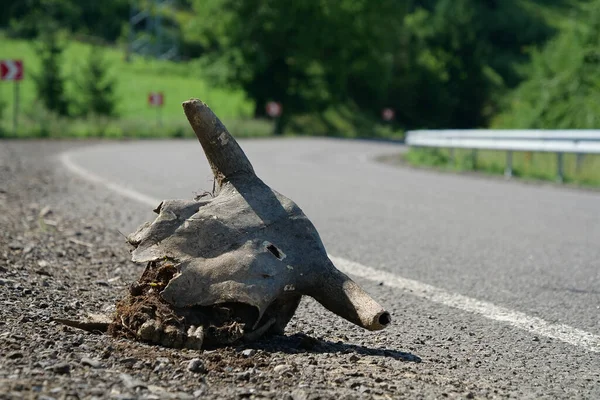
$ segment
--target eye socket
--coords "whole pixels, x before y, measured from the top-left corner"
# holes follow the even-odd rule
[[[266,248],[277,258],[280,260],[282,259],[280,251],[272,244],[269,244]]]

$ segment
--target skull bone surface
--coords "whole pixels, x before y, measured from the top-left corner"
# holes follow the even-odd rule
[[[215,177],[215,194],[194,200],[165,200],[155,210],[159,216],[152,222],[143,225],[127,239],[134,246],[132,261],[148,264],[139,282],[132,286],[130,296],[119,303],[111,332],[173,347],[199,348],[205,345],[230,343],[240,340],[253,340],[270,333],[281,334],[296,310],[302,295],[311,296],[331,311],[364,328],[371,330],[382,329],[390,323],[390,315],[355,283],[333,265],[313,224],[293,201],[273,190],[257,177],[248,159],[235,140],[204,102],[194,99],[183,103],[184,111],[204,150]]]

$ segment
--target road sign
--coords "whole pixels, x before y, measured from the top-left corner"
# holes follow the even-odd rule
[[[280,103],[271,101],[266,104],[266,111],[267,115],[273,118],[279,117],[281,115],[282,111],[282,106]]]
[[[382,111],[382,119],[385,121],[390,121],[394,119],[395,114],[393,109],[389,108],[384,108]]]
[[[148,104],[151,106],[162,107],[164,103],[164,96],[162,92],[150,92],[148,96]]]
[[[23,64],[22,60],[0,60],[0,80],[19,81],[23,79]]]

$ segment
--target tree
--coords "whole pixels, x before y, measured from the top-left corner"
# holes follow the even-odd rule
[[[116,80],[108,74],[109,67],[104,58],[102,49],[98,47],[93,47],[82,70],[78,83],[80,89],[81,99],[79,103],[80,114],[87,115],[92,114],[108,116],[116,116],[116,99],[115,94]]]
[[[10,27],[10,32],[17,36],[31,38],[35,37],[43,31],[43,22],[49,18],[57,22],[62,28],[78,34],[93,35],[108,41],[115,41],[121,34],[123,25],[128,21],[130,10],[130,0],[124,0],[82,1],[78,0],[3,0],[3,7],[0,16],[0,27]]]
[[[366,0],[351,0],[329,1],[300,0],[292,2],[283,2],[276,0],[249,0],[241,2],[230,0],[195,0],[194,8],[198,16],[195,22],[206,49],[211,49],[208,64],[226,84],[241,86],[255,102],[255,116],[264,116],[264,104],[271,99],[282,102],[284,111],[281,120],[283,125],[293,114],[319,111],[330,105],[348,101],[354,98],[371,99],[360,103],[373,107],[383,96],[391,67],[391,50],[405,10],[406,1],[383,0],[375,2]]]
[[[38,96],[48,110],[53,111],[60,115],[65,116],[69,115],[69,103],[65,94],[65,88],[64,79],[60,71],[61,59],[62,53],[64,49],[59,38],[59,32],[56,25],[53,21],[48,21],[40,35],[37,47],[37,51],[39,55],[41,63],[40,73],[34,76]]]
[[[506,111],[497,118],[496,125],[501,127],[514,128],[573,129],[600,128],[600,0],[594,0],[582,5],[579,11],[565,27],[562,33],[540,50],[533,50],[532,61],[525,74],[525,80],[512,95]]]
[[[542,43],[553,34],[553,30],[539,12],[540,5],[533,2],[518,0],[423,0],[415,2],[416,6],[405,19],[406,31],[403,44],[395,55],[394,66],[394,78],[390,87],[388,103],[397,105],[398,117],[407,127],[452,128],[469,128],[486,126],[499,107],[499,99],[520,80],[515,67],[528,60],[528,54],[524,50],[529,46]],[[544,0],[557,7],[563,4],[564,0]]]

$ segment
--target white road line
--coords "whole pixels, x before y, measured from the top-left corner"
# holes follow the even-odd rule
[[[524,313],[499,306],[462,295],[449,292],[433,286],[413,280],[407,279],[388,272],[379,270],[335,256],[329,255],[336,267],[346,273],[363,278],[378,282],[384,282],[384,285],[400,289],[412,295],[440,304],[476,314],[492,320],[503,322],[534,334],[559,340],[572,345],[581,347],[588,351],[600,352],[600,336],[563,324],[552,324],[540,318],[530,316]]]
[[[499,306],[462,295],[449,292],[433,286],[413,280],[407,279],[391,273],[373,268],[339,257],[329,255],[336,267],[345,273],[377,282],[382,282],[386,285],[405,291],[412,295],[440,304],[483,316],[488,319],[505,323],[530,333],[555,339],[584,349],[591,352],[600,352],[600,336],[563,324],[552,324],[540,318],[530,316],[524,313]],[[73,162],[69,153],[64,153],[59,156],[60,160],[67,169],[86,180],[103,185],[121,195],[152,207],[157,206],[161,200],[153,198],[144,194],[112,182],[88,171]]]
[[[103,178],[88,171],[73,162],[69,152],[60,154],[59,159],[66,168],[73,173],[88,181],[100,184],[118,193],[123,196],[127,197],[140,203],[155,207],[159,205],[161,201],[144,194],[115,183]]]

